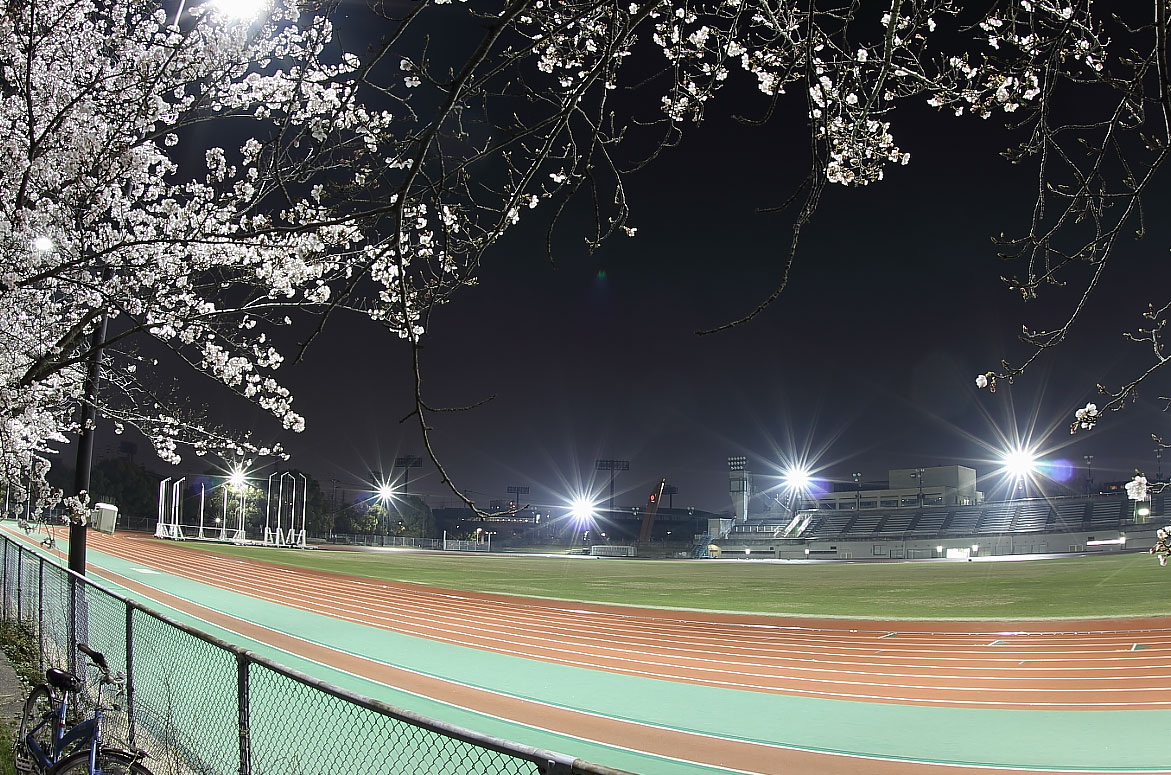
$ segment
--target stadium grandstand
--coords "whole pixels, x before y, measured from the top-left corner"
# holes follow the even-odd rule
[[[709,521],[707,535],[697,536],[693,557],[859,560],[920,559],[995,557],[1010,555],[1042,555],[1145,550],[1155,542],[1155,530],[1163,524],[1163,495],[1155,495],[1149,501],[1134,502],[1118,491],[1085,495],[1039,496],[988,502],[976,488],[975,470],[961,466],[890,470],[887,483],[856,484],[851,488],[808,488],[758,492],[740,458],[731,459],[730,487],[735,517]]]

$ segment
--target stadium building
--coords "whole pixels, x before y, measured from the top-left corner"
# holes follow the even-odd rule
[[[742,458],[730,458],[729,486],[734,517],[709,521],[707,534],[698,538],[693,557],[811,560],[967,559],[982,557],[1145,550],[1155,543],[1155,530],[1163,524],[1164,507],[1162,494],[1141,502],[1130,501],[1121,491],[1083,495],[1039,496],[987,502],[977,487],[976,470],[961,465],[889,470],[887,482],[835,485],[758,489]]]

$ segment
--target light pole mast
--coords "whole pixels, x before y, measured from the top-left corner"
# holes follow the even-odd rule
[[[394,467],[404,469],[404,494],[409,494],[409,472],[410,468],[422,467],[422,458],[415,455],[403,455],[395,458]]]
[[[597,459],[596,464],[597,470],[610,472],[609,495],[609,510],[612,514],[614,507],[613,501],[614,493],[614,479],[616,471],[629,471],[629,460],[605,459]]]

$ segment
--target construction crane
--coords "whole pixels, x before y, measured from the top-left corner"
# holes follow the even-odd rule
[[[641,527],[639,538],[639,543],[645,543],[651,540],[652,531],[657,512],[666,484],[666,480],[664,477],[650,494]]]

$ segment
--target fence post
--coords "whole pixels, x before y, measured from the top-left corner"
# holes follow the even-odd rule
[[[128,740],[131,750],[135,748],[136,725],[135,720],[135,686],[133,609],[130,604],[124,602],[125,613],[126,697],[128,732]]]
[[[44,578],[45,558],[38,555],[39,559],[38,576],[38,608],[37,628],[39,669],[42,673],[45,669],[44,658],[45,651],[44,632]]]
[[[67,659],[67,669],[76,675],[79,671],[77,664],[77,614],[79,589],[76,575],[68,574],[67,590],[69,595],[68,616],[68,637],[66,645]]]
[[[251,775],[250,713],[250,696],[249,657],[245,651],[236,653],[237,667],[238,691],[239,754],[239,775]]]
[[[7,572],[9,540],[5,537],[3,553],[3,609],[2,614],[4,620],[7,620],[9,588],[8,587],[8,574]]]
[[[18,623],[23,623],[22,610],[23,564],[23,551],[17,551],[16,582],[16,618]],[[7,541],[5,545],[7,548]]]

